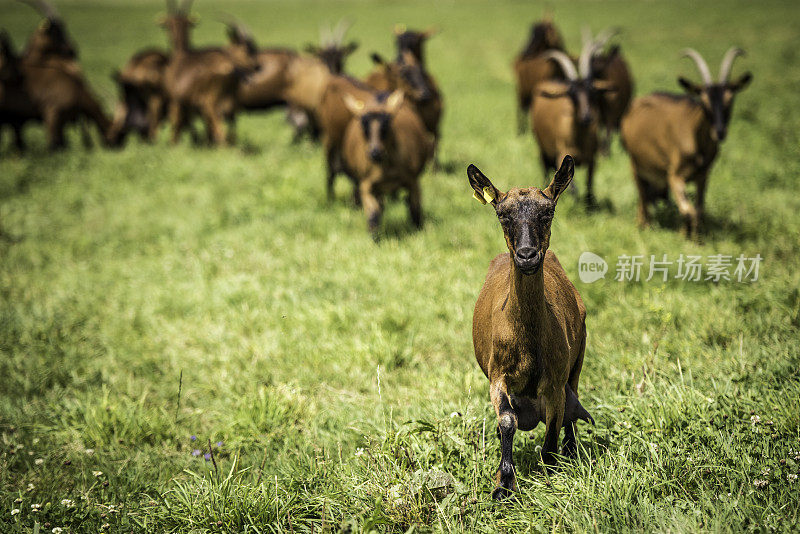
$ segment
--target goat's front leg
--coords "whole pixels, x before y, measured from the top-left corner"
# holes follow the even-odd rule
[[[675,170],[671,170],[668,175],[668,184],[680,213],[684,220],[686,236],[690,238],[696,236],[698,225],[698,216],[696,208],[692,205],[687,196],[686,191],[686,175]]]
[[[359,183],[359,191],[364,212],[367,218],[367,224],[369,232],[375,242],[379,241],[379,236],[378,232],[382,214],[382,207],[381,202],[376,194],[375,187],[375,181],[369,178]]]
[[[412,222],[417,229],[420,229],[423,225],[423,219],[421,203],[421,195],[419,183],[416,179],[408,189],[408,196],[407,201],[410,217]]]
[[[542,456],[543,462],[550,467],[556,463],[556,455],[558,448],[558,440],[563,423],[566,398],[564,388],[560,387],[548,392],[545,396],[545,421],[546,427],[544,445],[542,451]]]
[[[587,164],[587,177],[586,188],[587,186],[586,196],[585,200],[587,207],[592,208],[596,206],[596,200],[593,191],[593,185],[595,166],[595,162],[592,158]]]
[[[169,103],[169,108],[168,112],[172,130],[171,142],[173,145],[179,142],[181,133],[187,119],[185,110],[181,103],[176,100],[171,100]]]
[[[499,500],[509,497],[512,491],[516,491],[515,470],[513,460],[513,440],[518,424],[517,416],[506,388],[505,379],[499,379],[490,385],[490,397],[498,418],[498,432],[501,443],[501,460],[496,476],[496,487],[492,495],[494,499]]]

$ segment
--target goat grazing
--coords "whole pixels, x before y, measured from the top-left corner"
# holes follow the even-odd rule
[[[423,224],[419,178],[432,153],[432,139],[417,114],[408,106],[403,106],[403,91],[397,90],[390,94],[380,93],[366,102],[344,93],[343,100],[353,116],[347,127],[343,142],[342,162],[345,172],[356,182],[368,224],[368,230],[376,241],[383,208],[383,196],[404,188],[408,194],[407,202],[411,221],[419,229]]]
[[[575,165],[587,165],[587,181],[586,202],[591,207],[595,202],[593,191],[593,179],[597,146],[597,99],[612,86],[608,82],[593,79],[590,67],[592,48],[591,43],[586,43],[580,55],[578,70],[568,55],[560,51],[547,51],[542,56],[560,64],[566,78],[562,81],[548,81],[538,84],[531,110],[532,129],[539,147],[545,175],[569,154],[574,158]]]
[[[718,81],[714,82],[707,64],[699,53],[691,49],[684,50],[684,55],[692,59],[700,72],[703,84],[696,84],[682,77],[677,80],[688,95],[656,93],[636,99],[622,121],[621,130],[622,141],[631,158],[634,179],[639,192],[638,219],[640,226],[648,226],[650,219],[647,207],[657,199],[666,199],[670,191],[684,220],[687,234],[696,238],[704,213],[704,204],[708,175],[721,143],[726,137],[735,95],[750,83],[752,76],[748,71],[734,81],[730,80],[734,59],[745,52],[735,46],[727,51],[721,63]],[[686,194],[686,182],[695,182],[697,190],[695,205],[690,204]]]
[[[165,52],[154,49],[146,49],[134,55],[121,70],[114,73],[113,77],[119,87],[120,97],[109,137],[113,144],[121,144],[129,132],[134,131],[144,140],[152,142],[156,139],[158,128],[165,116],[164,71],[169,59]]]
[[[564,74],[557,62],[553,62],[542,55],[549,50],[564,50],[563,39],[555,26],[548,18],[535,24],[531,27],[530,36],[522,50],[515,59],[513,67],[516,84],[517,112],[517,128],[520,135],[524,133],[533,97],[537,87],[542,81],[564,78]]]
[[[476,199],[483,204],[491,203],[499,219],[509,252],[498,255],[492,261],[474,309],[473,324],[473,343],[477,361],[490,383],[490,397],[498,419],[498,436],[501,441],[501,461],[496,476],[495,500],[506,497],[516,488],[513,458],[513,439],[516,430],[533,430],[541,420],[546,426],[542,458],[547,465],[554,464],[561,427],[565,429],[562,454],[574,457],[577,449],[574,424],[578,419],[595,422],[578,401],[578,385],[584,357],[586,338],[586,310],[580,295],[570,281],[554,253],[549,250],[552,220],[558,199],[573,178],[574,166],[572,158],[567,155],[547,188],[512,189],[503,193],[473,164],[468,167],[467,174]]]
[[[428,132],[432,134],[437,145],[440,135],[440,125],[443,109],[443,97],[433,77],[427,70],[424,59],[424,43],[437,32],[433,28],[423,32],[408,30],[398,26],[395,30],[397,53],[395,61],[387,62],[377,53],[372,53],[371,58],[377,67],[365,80],[366,84],[376,90],[390,92],[398,89],[402,89],[422,120]],[[436,147],[434,147],[434,164],[438,166],[436,152]]]
[[[189,32],[194,23],[189,14],[191,0],[185,0],[179,8],[173,2],[167,1],[168,13],[162,25],[167,30],[171,45],[171,55],[164,72],[164,89],[169,101],[168,113],[172,128],[172,142],[176,144],[193,113],[199,113],[204,120],[209,140],[218,145],[225,145],[234,139],[235,114],[238,108],[237,94],[241,81],[258,68],[255,50],[251,42],[234,42],[227,48],[193,48],[190,43]]]

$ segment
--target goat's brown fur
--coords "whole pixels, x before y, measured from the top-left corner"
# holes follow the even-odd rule
[[[742,51],[731,49],[723,62],[725,75],[716,83],[711,80],[706,66],[701,71],[706,79],[703,85],[697,85],[683,78],[678,80],[689,94],[684,96],[664,93],[658,93],[636,98],[621,123],[621,136],[623,144],[630,155],[634,179],[639,193],[638,220],[640,226],[649,226],[650,218],[647,208],[658,199],[666,199],[670,192],[685,222],[685,231],[689,236],[696,237],[704,214],[704,205],[708,174],[717,155],[720,143],[725,137],[735,94],[745,88],[752,78],[749,72],[732,82],[728,80],[732,59]],[[694,206],[687,197],[686,187],[689,182],[695,182],[697,192]]]
[[[563,454],[572,456],[576,451],[574,422],[578,419],[593,420],[576,399],[586,343],[585,307],[579,294],[568,278],[553,252],[549,251],[551,223],[557,200],[572,179],[574,168],[572,159],[567,155],[550,184],[544,191],[534,187],[501,192],[472,164],[468,169],[469,182],[479,199],[485,198],[493,205],[500,220],[509,252],[497,256],[492,261],[474,309],[473,324],[473,341],[476,359],[490,383],[490,397],[498,419],[498,432],[501,440],[502,458],[497,474],[495,498],[503,498],[516,487],[512,454],[514,433],[517,429],[530,431],[542,420],[546,426],[542,457],[546,464],[554,464],[561,427],[565,428]]]
[[[404,188],[408,193],[408,208],[412,222],[418,229],[423,224],[419,177],[431,156],[432,140],[419,117],[411,107],[403,104],[403,93],[398,90],[386,97],[382,94],[365,102],[357,99],[348,94],[344,95],[345,104],[353,115],[346,129],[343,141],[342,153],[344,170],[358,185],[359,194],[368,223],[368,228],[374,239],[378,238],[378,229],[383,209],[383,196]]]
[[[143,140],[156,141],[158,128],[166,113],[166,96],[164,90],[164,70],[170,59],[165,52],[155,49],[147,49],[136,53],[114,77],[119,87],[120,97],[109,137],[116,144],[120,144],[131,130],[137,132]]]

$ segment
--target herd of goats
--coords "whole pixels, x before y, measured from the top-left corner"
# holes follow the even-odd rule
[[[50,149],[65,147],[64,126],[77,121],[85,144],[92,144],[87,124],[95,123],[105,144],[120,147],[129,133],[137,133],[145,140],[153,142],[164,119],[170,121],[173,144],[187,131],[197,143],[201,138],[192,126],[194,116],[203,119],[208,143],[223,145],[235,141],[235,120],[237,112],[284,107],[297,137],[307,135],[322,141],[327,167],[327,194],[332,197],[335,176],[342,171],[353,181],[355,203],[364,207],[370,233],[376,238],[385,194],[405,189],[411,220],[416,227],[422,226],[419,176],[430,160],[437,166],[436,150],[443,107],[442,94],[425,64],[424,43],[433,33],[395,28],[397,55],[392,62],[373,52],[374,70],[363,82],[342,72],[346,58],[357,48],[357,43],[344,43],[345,24],[323,31],[320,46],[309,45],[303,53],[287,48],[258,49],[250,32],[236,20],[227,20],[228,46],[196,48],[189,37],[195,21],[190,12],[191,0],[167,0],[167,15],[160,21],[169,38],[170,51],[148,48],[137,53],[114,75],[121,96],[114,118],[109,118],[87,84],[63,20],[47,0],[20,0],[35,7],[44,17],[22,53],[17,55],[6,31],[0,34],[0,134],[4,125],[11,127],[18,151],[26,149],[21,128],[29,121],[42,121]],[[592,186],[596,155],[607,150],[612,132],[618,131],[632,162],[634,179],[639,192],[638,218],[641,226],[649,224],[649,205],[672,194],[689,234],[696,235],[702,219],[707,176],[728,126],[734,95],[749,83],[749,72],[731,82],[732,61],[744,51],[732,47],[724,56],[716,83],[704,59],[692,48],[683,52],[695,62],[703,81],[699,85],[684,78],[678,80],[687,94],[656,93],[633,100],[633,78],[618,45],[608,46],[616,32],[584,33],[582,50],[577,58],[567,53],[560,33],[548,18],[533,25],[529,39],[514,62],[520,134],[530,122],[546,174],[571,154],[576,165],[587,167],[586,203],[595,203]],[[698,191],[694,205],[686,196],[686,183],[695,182]]]
[[[490,382],[490,396],[498,418],[501,455],[494,497],[503,498],[516,489],[512,449],[515,430],[530,430],[543,421],[546,427],[542,457],[546,464],[554,463],[561,429],[565,428],[562,454],[572,457],[576,453],[575,421],[594,421],[578,400],[578,383],[586,346],[585,306],[549,246],[551,224],[559,197],[572,183],[575,165],[587,166],[586,202],[593,205],[592,181],[596,157],[617,130],[630,157],[639,194],[639,222],[647,225],[649,205],[672,194],[690,234],[695,234],[701,221],[708,172],[725,137],[735,94],[751,82],[750,72],[731,82],[732,63],[743,51],[732,47],[724,56],[716,82],[699,52],[686,50],[701,74],[701,84],[680,77],[678,81],[687,94],[655,93],[632,100],[633,79],[618,45],[608,46],[614,31],[586,35],[579,57],[567,54],[560,34],[549,19],[534,24],[528,41],[514,63],[521,134],[529,119],[546,174],[556,171],[548,187],[501,191],[473,164],[466,171],[476,200],[494,206],[510,253],[497,256],[491,263],[473,315],[473,341],[477,360]],[[45,0],[27,0],[46,17],[33,34],[24,53],[17,56],[5,32],[0,40],[0,126],[11,126],[18,150],[25,150],[21,129],[26,121],[43,121],[51,149],[64,146],[64,124],[78,121],[87,139],[86,122],[94,121],[107,145],[120,145],[132,131],[152,142],[163,120],[170,120],[173,143],[186,131],[198,138],[191,124],[195,115],[204,121],[208,142],[219,145],[233,142],[236,112],[284,106],[297,134],[321,139],[327,164],[327,191],[332,196],[335,176],[342,171],[353,181],[355,202],[363,206],[371,233],[376,239],[385,196],[405,189],[412,223],[422,225],[419,178],[427,163],[434,161],[444,101],[425,63],[424,44],[432,33],[396,29],[397,56],[391,62],[374,53],[375,70],[362,82],[343,73],[344,60],[357,46],[344,43],[344,25],[325,32],[321,46],[311,46],[303,53],[287,49],[258,49],[247,29],[234,21],[228,21],[229,46],[196,49],[189,38],[193,21],[187,3],[168,2],[168,13],[162,23],[169,36],[170,52],[150,49],[137,53],[115,76],[122,94],[116,116],[110,120],[90,91],[61,18]],[[695,182],[698,191],[694,205],[686,198],[686,183]]]

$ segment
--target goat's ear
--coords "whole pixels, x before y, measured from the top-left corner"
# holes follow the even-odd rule
[[[370,59],[377,65],[381,66],[385,66],[386,62],[384,58],[379,54],[376,52],[374,52],[370,54]]]
[[[439,28],[435,26],[429,28],[422,32],[421,33],[421,34],[424,39],[428,39],[436,35],[440,32]]]
[[[308,53],[313,55],[317,55],[321,49],[316,45],[308,43],[304,48],[304,51]]]
[[[679,77],[678,82],[685,91],[691,94],[695,94],[696,95],[702,93],[702,87],[698,85],[683,77]]]
[[[361,116],[363,113],[365,108],[365,104],[348,93],[344,93],[343,98],[344,104],[351,113],[356,116]]]
[[[555,174],[554,178],[548,186],[543,192],[543,194],[555,202],[567,187],[573,178],[574,172],[574,161],[571,155],[566,155],[563,160],[559,169]]]
[[[354,42],[351,42],[343,48],[343,52],[345,56],[351,54],[357,50],[359,46],[358,42],[352,41]]]
[[[404,100],[404,95],[403,90],[397,89],[388,96],[386,100],[386,104],[387,110],[389,114],[394,115],[400,108]]]
[[[489,203],[496,204],[496,200],[501,196],[501,193],[492,183],[474,164],[470,164],[467,169],[467,174],[470,185],[473,190],[473,197],[483,204]]]
[[[746,72],[737,80],[729,84],[730,90],[737,92],[743,90],[752,80],[752,75],[750,72]]]
[[[617,87],[614,83],[607,80],[593,80],[592,83],[592,88],[596,91],[602,93],[612,93],[617,91]]]
[[[557,92],[553,92],[545,90],[540,90],[538,93],[540,96],[551,99],[561,98],[566,96],[570,93],[566,90]]]

